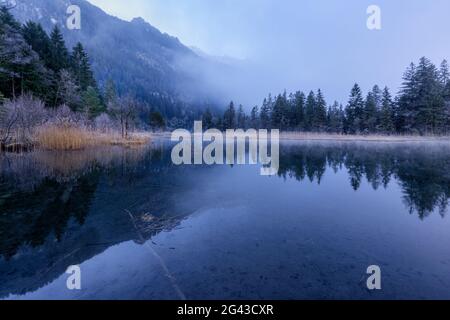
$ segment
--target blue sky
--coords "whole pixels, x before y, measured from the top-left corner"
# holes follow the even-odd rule
[[[257,82],[255,95],[286,90],[290,91],[300,89],[306,90],[322,88],[329,102],[336,99],[345,103],[352,84],[357,81],[367,91],[373,84],[386,85],[397,91],[401,81],[401,76],[407,65],[425,55],[438,64],[445,58],[450,58],[450,1],[445,0],[289,0],[90,0],[109,13],[127,20],[140,16],[162,31],[178,37],[186,45],[197,47],[212,55],[244,58],[260,69],[255,78]],[[366,28],[366,8],[373,3],[381,8],[382,30],[371,31]]]

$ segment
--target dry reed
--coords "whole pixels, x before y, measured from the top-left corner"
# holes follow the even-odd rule
[[[70,126],[60,126],[50,125],[38,129],[35,139],[35,144],[40,148],[48,150],[79,150],[94,146],[109,145],[119,145],[124,146],[143,145],[148,143],[151,138],[149,134],[141,133],[131,134],[128,138],[123,138],[115,132],[100,132],[82,127]]]

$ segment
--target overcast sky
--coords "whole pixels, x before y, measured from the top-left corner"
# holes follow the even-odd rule
[[[268,81],[260,81],[260,91],[277,93],[283,90],[312,89],[322,88],[330,104],[335,98],[345,103],[352,84],[358,81],[365,91],[375,84],[387,85],[396,92],[400,83],[402,73],[411,61],[416,61],[422,56],[427,56],[438,65],[443,58],[450,58],[450,0],[444,0],[302,0],[92,0],[88,0],[111,14],[127,20],[140,16],[162,31],[177,37],[188,46],[195,46],[212,55],[242,58],[259,65],[264,72],[258,75]],[[366,28],[367,7],[374,4],[381,8],[382,26],[381,31],[371,31]]]

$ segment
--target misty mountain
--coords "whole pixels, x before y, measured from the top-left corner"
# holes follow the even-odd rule
[[[214,93],[205,88],[206,79],[202,70],[210,69],[216,62],[203,58],[184,45],[176,38],[161,32],[141,18],[136,18],[129,22],[109,15],[97,7],[84,0],[17,0],[17,6],[12,11],[16,18],[23,23],[30,20],[38,22],[49,32],[56,24],[61,28],[68,46],[72,48],[78,41],[84,45],[92,61],[92,68],[101,87],[109,79],[113,79],[117,86],[119,93],[130,93],[152,105],[157,104],[159,108],[165,108],[164,104],[178,105],[178,108],[182,108],[180,101],[191,103],[203,103],[214,101]],[[65,24],[69,15],[66,11],[69,5],[78,5],[81,10],[81,30],[69,30]],[[173,111],[167,113],[178,113]]]

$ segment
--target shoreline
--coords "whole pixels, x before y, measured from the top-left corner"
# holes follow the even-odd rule
[[[423,136],[401,135],[345,135],[337,134],[315,133],[293,132],[280,132],[280,141],[326,141],[349,142],[425,142],[437,142],[450,143],[450,136]],[[171,132],[161,132],[159,133],[153,133],[150,135],[154,138],[158,138],[171,139]]]
[[[27,143],[21,143],[15,142],[8,144],[0,143],[0,153],[17,153],[30,152],[38,150],[51,151],[73,151],[84,150],[90,148],[96,148],[108,146],[118,146],[128,148],[137,147],[147,145],[152,141],[153,135],[149,132],[136,132],[130,133],[128,137],[122,137],[118,132],[112,132],[106,133],[87,130],[78,131],[77,134],[82,134],[79,136],[72,136],[69,134],[64,135],[64,131],[58,130],[40,137],[38,135],[34,140]]]
[[[280,140],[285,141],[326,141],[349,142],[388,142],[386,143],[395,142],[401,143],[416,142],[439,142],[450,143],[450,136],[406,136],[395,135],[391,136],[385,135],[345,135],[302,133],[280,133]]]
[[[43,146],[38,143],[31,145],[23,145],[15,143],[8,145],[1,145],[0,149],[0,153],[4,153],[31,152],[35,150],[60,151],[82,150],[86,148],[95,148],[109,146],[136,147],[146,145],[156,139],[170,139],[172,132],[140,132],[130,133],[129,138],[122,138],[118,133],[94,133],[90,132],[89,142],[74,148]],[[359,142],[382,143],[433,143],[450,144],[450,136],[406,136],[394,135],[390,136],[386,135],[346,135],[318,133],[288,132],[281,132],[279,137],[281,142]]]

